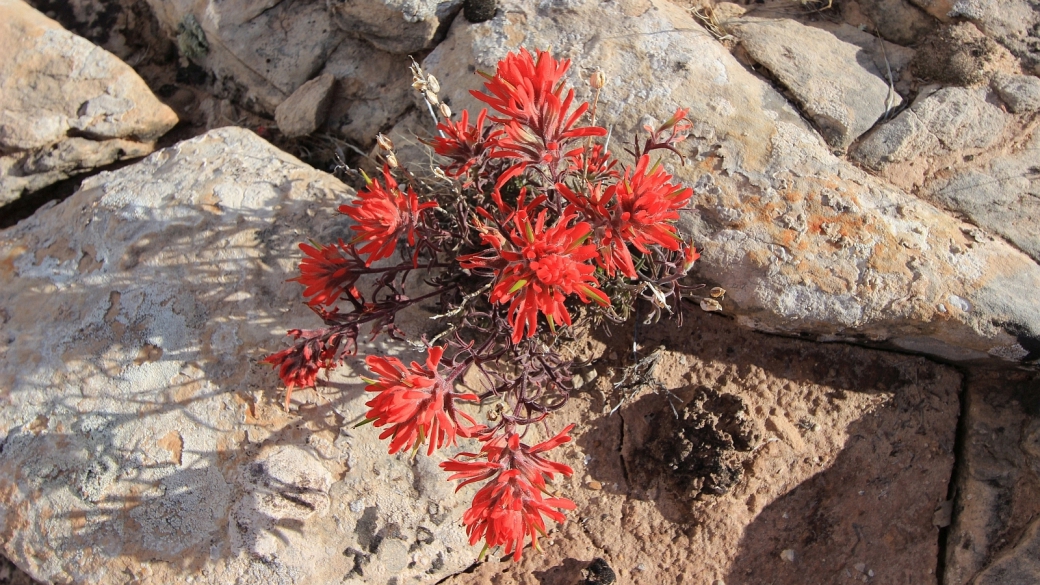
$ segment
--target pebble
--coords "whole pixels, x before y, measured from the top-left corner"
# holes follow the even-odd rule
[[[782,559],[788,562],[795,562],[795,551],[792,549],[785,549],[780,555]]]
[[[587,483],[588,488],[592,489],[593,490],[601,490],[602,488],[602,483],[596,480],[592,480]]]

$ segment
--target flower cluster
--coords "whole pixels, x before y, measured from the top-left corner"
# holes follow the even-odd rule
[[[380,179],[363,175],[365,185],[354,200],[338,209],[351,219],[355,238],[330,244],[301,244],[300,282],[307,304],[324,320],[325,328],[290,331],[295,344],[262,360],[275,367],[287,388],[286,409],[292,388],[315,385],[320,371],[331,369],[356,352],[361,327],[371,325],[373,335],[404,336],[393,320],[402,309],[435,298],[450,323],[429,342],[423,337],[427,360],[406,365],[395,357],[369,356],[364,360],[373,377],[365,379],[371,398],[362,424],[372,423],[389,442],[389,454],[424,449],[428,456],[462,438],[480,442],[479,451],[462,453],[440,464],[451,481],[480,485],[463,520],[472,545],[481,541],[519,560],[527,542],[536,548],[547,518],[559,524],[576,505],[566,498],[551,496],[547,484],[557,476],[571,477],[572,468],[546,458],[549,451],[571,440],[572,424],[547,441],[531,445],[524,441],[532,427],[562,407],[571,389],[571,363],[556,352],[561,329],[573,327],[577,315],[621,321],[641,299],[649,302],[652,319],[667,313],[679,315],[687,286],[681,282],[700,255],[680,235],[675,224],[694,193],[676,182],[651,152],[676,149],[688,129],[682,109],[627,150],[635,164],[624,168],[599,140],[608,134],[593,121],[604,74],[596,73],[589,82],[597,94],[593,104],[578,102],[565,80],[571,62],[523,49],[504,58],[475,97],[487,105],[472,121],[468,111],[453,120],[450,108],[438,99],[439,82],[413,63],[414,87],[423,93],[431,113],[440,112],[437,136],[426,142],[444,162],[434,173],[453,187],[434,190],[399,166],[390,139],[378,137],[385,161]],[[457,391],[457,380],[468,371],[482,384],[478,391]],[[427,293],[410,295],[420,277]],[[473,415],[480,407],[488,420],[479,424]]]

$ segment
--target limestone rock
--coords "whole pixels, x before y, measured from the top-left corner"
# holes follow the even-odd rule
[[[949,529],[946,551],[944,583],[951,585],[983,584],[990,585],[1037,583],[1037,517],[1040,512],[1040,421],[1040,380],[1022,371],[1005,376],[983,371],[974,374],[967,380],[962,425],[966,432],[954,482],[955,494],[952,524]]]
[[[455,22],[447,38],[424,61],[424,67],[437,77],[454,111],[482,105],[467,92],[483,85],[473,68],[492,72],[498,60],[517,47],[552,47],[557,56],[574,60],[567,76],[579,99],[592,99],[585,77],[600,67],[609,81],[600,98],[597,121],[612,128],[612,145],[627,143],[651,116],[663,121],[679,107],[689,108],[694,131],[679,149],[689,157],[684,167],[665,156],[669,169],[694,189],[693,212],[685,214],[680,226],[703,252],[694,279],[727,289],[723,310],[754,329],[833,340],[885,343],[954,360],[985,359],[992,354],[1024,357],[1023,348],[1040,339],[1040,309],[1032,298],[1040,286],[1040,267],[1031,258],[1003,242],[971,236],[975,228],[918,199],[877,180],[836,157],[784,99],[766,83],[751,74],[686,13],[667,2],[622,2],[608,7],[590,0],[558,8],[534,9],[522,2],[504,2],[495,18],[480,24]],[[964,120],[969,129],[980,122]]]
[[[0,0],[0,165],[0,205],[70,176],[123,159],[142,156],[154,150],[154,141],[178,123],[176,115],[158,100],[134,71],[111,54],[70,33],[20,0]]]
[[[329,5],[332,17],[340,28],[364,39],[379,49],[396,54],[405,54],[430,48],[433,38],[443,21],[448,21],[461,8],[462,0],[330,0]]]
[[[934,180],[922,189],[922,195],[937,204],[962,214],[982,229],[1005,239],[1040,263],[1040,200],[1036,173],[1037,151],[1040,146],[1040,133],[1034,132],[1030,139],[1010,154],[997,156],[979,165],[970,166],[954,172],[951,177]]]
[[[323,74],[309,81],[298,88],[292,95],[278,106],[275,112],[275,119],[280,131],[288,137],[295,137],[307,135],[315,131],[324,123],[333,94],[336,78],[329,74]]]
[[[466,493],[456,495],[432,458],[389,455],[373,429],[353,430],[365,410],[363,385],[350,367],[340,368],[320,389],[294,393],[292,412],[283,411],[277,373],[256,360],[281,348],[285,329],[319,324],[300,301],[300,285],[285,280],[296,274],[300,241],[346,237],[350,233],[334,209],[353,194],[333,177],[311,169],[245,130],[225,127],[161,151],[130,167],[92,177],[70,198],[0,233],[0,529],[2,552],[37,579],[47,582],[122,583],[127,577],[155,583],[384,583],[392,578],[437,580],[470,564],[475,556],[459,523]],[[387,352],[382,346],[370,345],[361,350]]]
[[[827,31],[805,26],[793,20],[779,19],[743,18],[727,24],[753,59],[762,65],[791,92],[802,110],[806,112],[830,145],[841,150],[873,126],[876,121],[888,111],[902,104],[902,98],[892,90],[869,59],[864,63],[858,46],[843,41]]]
[[[893,120],[882,125],[865,137],[853,150],[853,158],[872,169],[881,169],[887,164],[951,152],[969,150],[977,152],[993,146],[1002,136],[1009,119],[998,107],[988,102],[986,90],[950,87],[929,91],[923,91],[911,106]]]
[[[1018,114],[1031,113],[1040,110],[1040,78],[1029,75],[995,75],[992,81],[992,86],[1011,112]]]

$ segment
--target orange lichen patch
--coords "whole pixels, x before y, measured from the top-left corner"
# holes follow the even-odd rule
[[[773,261],[773,256],[766,250],[762,248],[759,248],[752,250],[748,253],[748,257],[759,266],[763,268],[768,267]]]
[[[15,268],[14,261],[29,249],[22,245],[16,245],[11,247],[0,250],[0,276],[8,277],[14,275]]]
[[[184,443],[183,439],[179,433],[175,431],[171,431],[155,443],[161,448],[165,449],[171,453],[171,460],[178,466],[182,464],[182,456]]]

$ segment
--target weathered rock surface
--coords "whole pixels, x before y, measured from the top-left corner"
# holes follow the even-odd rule
[[[994,76],[991,85],[1011,112],[1018,114],[1028,114],[1040,110],[1040,78],[1030,75],[1010,75],[1004,74]]]
[[[582,569],[597,557],[604,559],[624,584],[830,585],[846,582],[900,583],[935,584],[939,534],[932,521],[936,504],[945,499],[952,463],[960,377],[953,370],[922,359],[845,346],[815,344],[754,333],[734,326],[731,320],[698,312],[679,329],[663,326],[640,332],[641,355],[660,356],[651,379],[670,392],[641,389],[613,415],[608,414],[620,398],[603,363],[597,367],[603,374],[552,419],[578,423],[575,442],[559,449],[564,462],[574,468],[575,476],[552,486],[578,503],[569,521],[542,541],[546,554],[527,554],[519,565],[495,558],[448,580],[448,584],[576,585]],[[607,354],[631,355],[631,337],[625,332],[610,339]],[[723,493],[698,492],[712,475],[732,478]],[[696,409],[704,426],[697,432],[679,418]],[[702,402],[698,397],[714,393],[716,398]],[[685,425],[684,434],[670,433]]]
[[[786,19],[743,18],[726,23],[752,58],[766,68],[791,93],[831,146],[842,149],[873,126],[884,114],[902,103],[902,99],[883,78],[871,58],[864,55],[859,46],[841,40],[829,32]]]
[[[381,50],[398,54],[405,54],[430,48],[433,39],[443,21],[448,21],[463,6],[460,0],[329,0],[329,8],[333,19],[340,28],[364,39]]]
[[[330,74],[323,74],[309,81],[301,86],[287,99],[278,106],[275,112],[275,119],[280,131],[288,137],[296,137],[310,134],[316,130],[324,123],[333,94],[335,83],[335,77]]]
[[[174,112],[158,100],[134,71],[110,53],[71,33],[20,0],[0,0],[0,205],[73,175],[120,160],[146,155],[154,149],[154,141],[178,123]]]
[[[1040,132],[1035,132],[1007,154],[1000,154],[982,163],[966,167],[927,184],[921,192],[923,196],[940,205],[961,214],[986,231],[1000,236],[1040,263],[1040,185],[1036,167],[1038,163],[1037,153],[1040,148]]]
[[[144,582],[273,583],[387,582],[393,578],[435,580],[469,565],[475,557],[458,522],[462,502],[431,458],[390,457],[372,429],[352,430],[366,408],[363,387],[347,366],[317,390],[294,393],[292,413],[283,412],[277,375],[256,360],[281,346],[280,333],[316,319],[299,301],[300,285],[289,282],[300,256],[296,243],[309,237],[328,239],[349,233],[333,211],[351,192],[334,178],[309,168],[245,130],[226,127],[156,153],[135,165],[88,179],[74,196],[0,233],[0,537],[4,554],[42,582],[122,583],[128,577]]]
[[[1003,376],[988,372],[979,372],[969,378],[965,396],[963,453],[959,456],[958,473],[954,483],[953,522],[949,529],[945,561],[946,569],[944,583],[950,585],[984,584],[1001,585],[1036,583],[1040,573],[1036,564],[1038,557],[1037,518],[1040,512],[1040,381],[1026,372]]]
[[[678,107],[689,108],[694,134],[680,147],[691,159],[670,169],[695,190],[695,213],[687,213],[680,224],[704,252],[696,276],[729,291],[722,306],[742,324],[766,331],[803,335],[825,340],[881,342],[954,360],[983,359],[995,355],[1010,359],[1037,359],[1027,348],[1040,340],[1040,308],[1033,300],[1033,291],[1040,289],[1040,267],[1031,258],[1003,242],[972,236],[976,228],[877,180],[831,154],[826,145],[772,87],[750,74],[685,12],[667,3],[620,2],[607,8],[592,1],[536,10],[520,2],[504,3],[495,19],[477,25],[456,21],[445,40],[424,60],[424,66],[440,80],[443,94],[455,110],[480,108],[467,91],[481,87],[481,78],[470,73],[472,66],[490,72],[501,57],[518,46],[551,47],[558,56],[574,60],[568,79],[586,100],[591,94],[583,78],[599,67],[610,80],[600,99],[598,121],[612,127],[613,145],[628,142],[650,115],[664,120]],[[992,117],[982,102],[972,111],[975,119],[952,113],[946,119],[964,124],[964,134],[950,140],[983,142],[993,137],[968,133],[969,128],[993,129],[1003,115],[998,108]]]
[[[378,48],[361,31],[392,31],[396,25],[437,28],[438,18],[449,18],[456,3],[433,3],[423,4],[371,2],[326,2],[270,0],[259,2],[233,1],[202,5],[174,0],[147,0],[170,37],[176,37],[181,54],[214,74],[216,93],[261,114],[274,115],[278,106],[309,80],[327,73],[336,77],[336,92],[323,128],[361,145],[371,144],[377,132],[397,120],[409,107],[410,74],[408,57]],[[357,21],[342,15],[338,21],[333,14],[348,8],[369,15]],[[385,32],[392,38],[398,33]]]
[[[975,154],[994,145],[1002,138],[1009,119],[998,107],[988,102],[986,89],[947,88],[924,90],[910,107],[891,121],[881,125],[857,144],[852,153],[855,160],[873,169],[883,169],[886,165],[958,151]]]
[[[964,18],[974,23],[984,32],[1009,49],[1028,68],[1039,73],[1040,59],[1040,28],[1040,4],[1035,0],[952,0],[948,16],[954,18]]]

